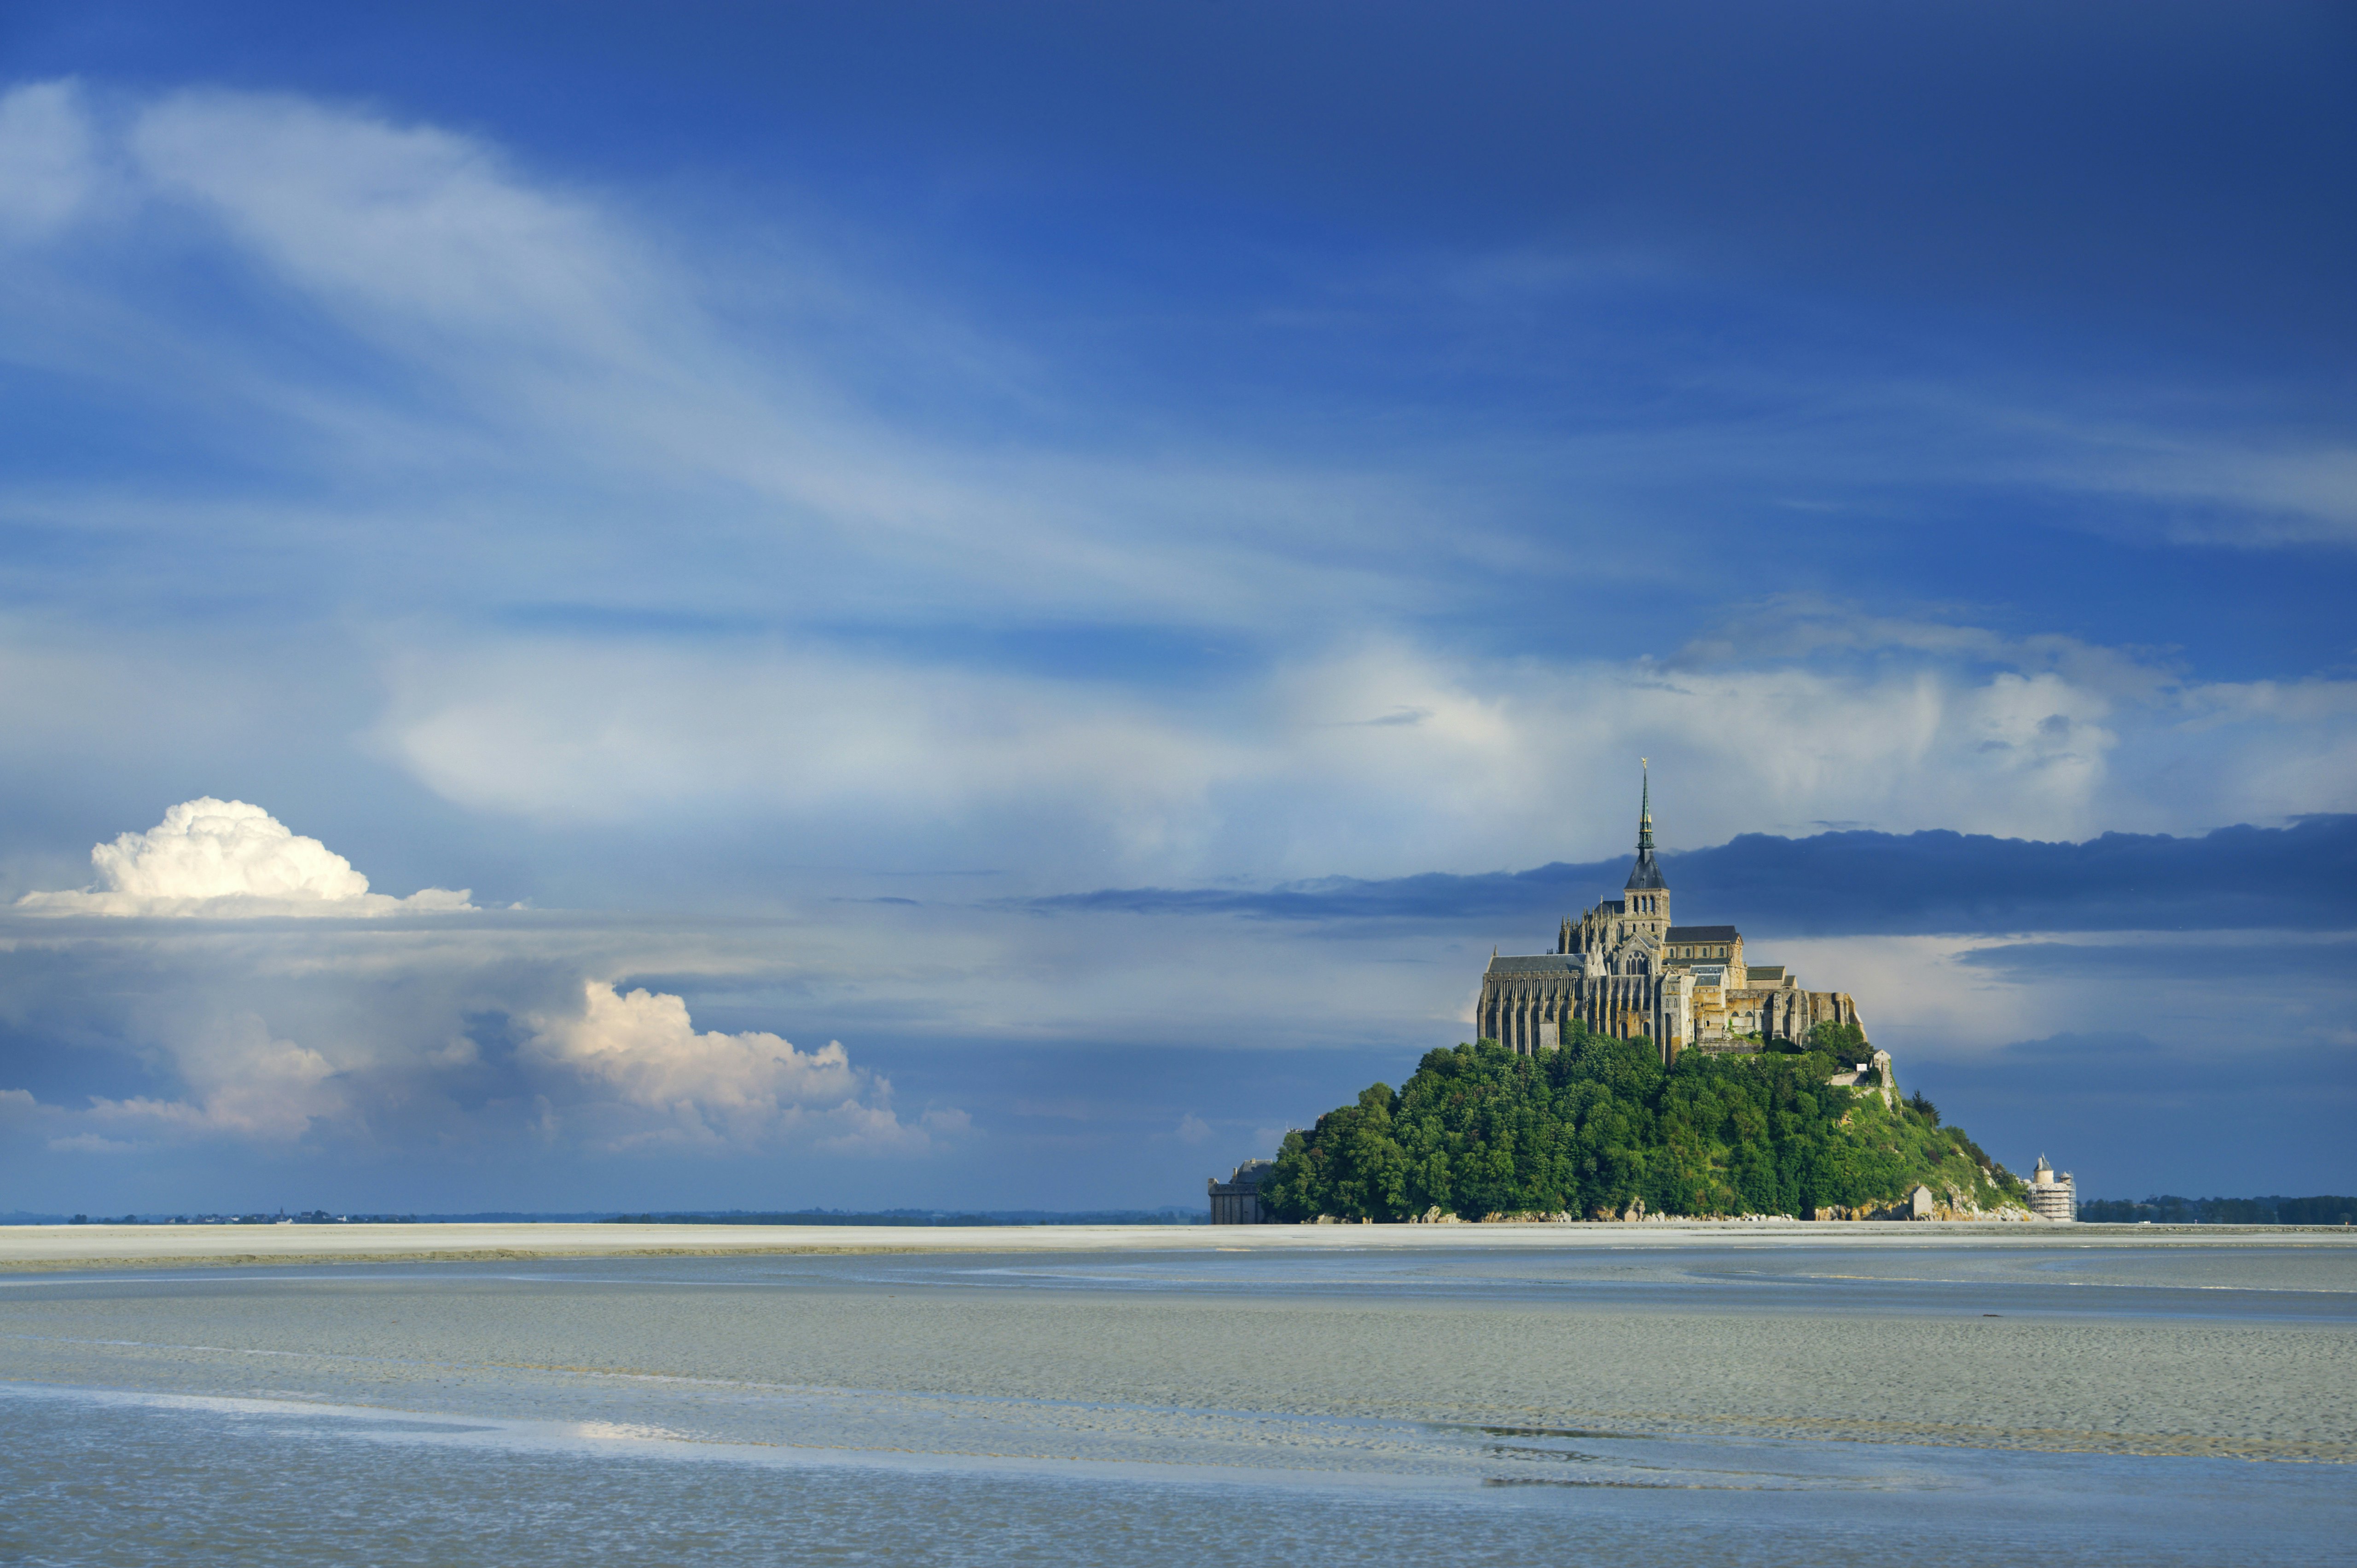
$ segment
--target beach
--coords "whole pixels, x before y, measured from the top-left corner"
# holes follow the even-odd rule
[[[521,1222],[39,1225],[0,1227],[0,1273],[26,1270],[632,1257],[715,1257],[883,1251],[1124,1252],[1201,1250],[1263,1251],[1613,1250],[1696,1245],[1890,1248],[2169,1248],[2357,1249],[2357,1233],[2345,1228],[2052,1226],[2040,1223],[1822,1224],[1758,1219],[1739,1221],[1657,1220],[1632,1224],[1350,1225],[1202,1227],[1118,1225],[926,1226],[807,1226]]]
[[[13,1429],[7,1546],[45,1562],[121,1560],[128,1535],[59,1554],[67,1491],[107,1498],[121,1520],[201,1509],[173,1488],[292,1509],[284,1477],[325,1465],[363,1518],[406,1517],[464,1560],[507,1528],[497,1506],[627,1491],[631,1529],[682,1528],[713,1508],[778,1516],[831,1553],[993,1562],[1041,1551],[1144,1563],[1170,1531],[1201,1527],[1204,1560],[1255,1561],[1251,1545],[1309,1531],[1329,1561],[1389,1561],[1403,1539],[1453,1540],[1464,1560],[1526,1556],[1569,1527],[1591,1532],[1591,1560],[1635,1562],[1668,1536],[1707,1561],[1861,1561],[1900,1541],[1968,1563],[2060,1542],[2083,1561],[2347,1561],[2357,1430],[2357,1243],[2329,1232],[2145,1235],[2125,1228],[1666,1224],[1615,1226],[916,1229],[591,1226],[74,1227],[1,1231],[0,1390]],[[586,1540],[554,1525],[496,1561],[558,1561]],[[1012,1534],[935,1539],[944,1511],[1003,1515]],[[445,1469],[463,1478],[433,1508],[412,1490]],[[1103,1535],[1108,1519],[1163,1520],[1136,1537]]]

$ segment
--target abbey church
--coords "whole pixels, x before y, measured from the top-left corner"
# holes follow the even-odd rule
[[[1758,1052],[1770,1039],[1802,1040],[1817,1023],[1859,1024],[1848,993],[1803,990],[1782,965],[1748,962],[1741,933],[1731,926],[1673,925],[1671,892],[1655,860],[1648,779],[1641,794],[1636,859],[1620,899],[1601,901],[1577,918],[1564,918],[1554,953],[1493,957],[1485,974],[1476,1016],[1477,1033],[1526,1055],[1558,1046],[1564,1023],[1576,1019],[1595,1032],[1622,1038],[1648,1037],[1658,1044],[1665,1066],[1688,1048],[1712,1053]]]

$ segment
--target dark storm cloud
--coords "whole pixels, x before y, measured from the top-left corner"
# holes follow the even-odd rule
[[[2348,1165],[2338,1155],[2357,1102],[2357,1050],[2320,1050],[2263,1038],[2224,1037],[2199,1049],[2169,1047],[2136,1032],[2064,1034],[2016,1043],[1984,1058],[1929,1059],[1902,1071],[1902,1088],[1927,1093],[1948,1122],[1963,1126],[1991,1154],[2018,1171],[2028,1171],[2040,1153],[2075,1176],[2080,1197],[2138,1197],[2159,1191],[2223,1196],[2347,1191]]]
[[[1936,831],[1904,835],[1851,831],[1796,839],[1745,834],[1724,845],[1663,857],[1681,915],[1792,934],[1950,934],[2031,930],[2276,929],[2341,930],[2357,927],[2357,815],[2324,815],[2279,829],[2231,826],[2194,838],[2112,833],[2081,843],[2032,842]],[[1618,891],[1628,864],[1621,859],[1475,875],[1428,875],[1384,880],[1328,879],[1265,890],[1111,889],[1028,902],[1036,911],[1225,915],[1294,921],[1544,922]],[[2007,948],[2015,963],[2058,962]],[[2072,949],[2066,961],[2087,962],[2088,950]]]
[[[2262,979],[2276,983],[2303,977],[2357,973],[2357,940],[2269,940],[2222,948],[2211,937],[2129,944],[2048,941],[2004,943],[1959,953],[1956,961],[2025,984],[2061,979],[2162,983],[2179,981],[2214,987],[2223,971],[2241,983]]]

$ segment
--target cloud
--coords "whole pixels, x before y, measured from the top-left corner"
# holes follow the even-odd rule
[[[652,824],[730,817],[841,846],[842,859],[965,856],[975,843],[1067,889],[1122,879],[1457,872],[1605,853],[1630,758],[1652,754],[1675,780],[1684,843],[1830,821],[2050,839],[2357,809],[2357,682],[2317,681],[2298,696],[2228,691],[2131,650],[1775,599],[1786,548],[1750,553],[1734,577],[1676,569],[1681,607],[1721,580],[1755,627],[1704,635],[1671,659],[1512,655],[1615,600],[1662,590],[1664,559],[1731,559],[1705,550],[1636,550],[1642,503],[1588,499],[1568,550],[1501,489],[1454,482],[1494,454],[1381,449],[1328,460],[1195,433],[1184,447],[1106,426],[1100,397],[1049,387],[1032,357],[772,232],[759,285],[710,263],[731,246],[609,188],[538,170],[487,136],[298,95],[205,91],[117,96],[97,115],[69,85],[16,93],[16,145],[65,197],[40,197],[43,231],[89,240],[52,248],[48,291],[103,297],[105,327],[32,331],[59,377],[148,401],[202,387],[197,419],[252,468],[227,498],[155,494],[82,474],[19,499],[62,537],[166,535],[202,515],[244,543],[283,546],[290,602],[318,602],[317,578],[370,583],[349,682],[381,679],[392,695],[369,729],[377,754],[463,810],[548,823]],[[1214,682],[1110,679],[1085,656],[1014,671],[946,645],[942,625],[1034,628],[1085,620],[1199,646],[1216,633],[1245,644]],[[118,185],[150,242],[193,275],[238,277],[242,309],[216,320],[147,285],[115,229],[77,219]],[[1630,432],[1616,420],[1516,459],[1534,476],[1623,446],[1626,470],[1682,471],[1699,438],[1686,424]],[[960,413],[931,426],[867,367],[881,358]],[[1738,403],[1821,393],[1747,382]],[[1745,436],[1790,455],[1789,425]],[[323,495],[395,497],[339,510]]]
[[[2222,940],[2220,931],[2193,936],[2158,931],[2141,940],[2124,942],[2044,940],[1994,943],[1961,954],[1958,961],[2018,983],[2060,980],[2116,991],[2130,987],[2164,994],[2174,989],[2211,990],[2224,971],[2238,983],[2266,987],[2270,1002],[2323,976],[2357,973],[2357,932],[2341,931],[2287,940],[2286,933],[2271,930],[2261,940]]]
[[[68,84],[43,84],[13,94],[44,232],[67,225],[108,179],[156,223],[142,238],[251,269],[276,311],[353,339],[356,373],[339,379],[274,357],[278,334],[236,334],[180,317],[177,296],[83,344],[75,376],[123,375],[126,342],[166,356],[200,349],[209,396],[237,403],[254,461],[316,491],[314,466],[400,472],[404,490],[434,498],[407,526],[433,530],[447,574],[408,564],[399,576],[432,605],[512,577],[477,567],[526,533],[575,550],[522,550],[543,595],[576,593],[619,613],[710,614],[712,592],[755,616],[778,605],[888,619],[925,604],[1001,620],[1024,611],[1251,628],[1264,635],[1361,623],[1369,611],[1459,614],[1497,602],[1496,561],[1511,556],[1532,584],[1598,579],[1602,541],[1571,554],[1520,538],[1512,504],[1469,504],[1496,475],[1497,452],[1368,453],[1350,461],[1271,460],[1265,443],[1211,439],[1174,457],[1158,418],[1123,452],[1087,439],[1108,417],[1099,388],[1050,386],[1037,349],[995,338],[883,280],[874,257],[830,263],[790,232],[694,236],[611,189],[549,176],[483,135],[295,94],[202,90],[126,97],[95,118]],[[1761,465],[1792,478],[1792,426],[1748,420],[1633,431],[1619,419],[1546,444],[1577,474],[1609,457],[1658,477],[1738,442],[1765,452],[1736,481],[1756,490]],[[1783,362],[1736,399],[1857,401],[1850,389],[1800,388]],[[675,563],[710,564],[698,544],[717,545],[739,569],[683,593]],[[2121,437],[2048,425],[2045,440],[2112,453]],[[759,278],[735,276],[721,256],[759,249]],[[747,332],[749,295],[786,330]],[[1953,426],[1953,401],[1927,400],[1917,418]],[[2326,492],[2341,469],[2329,464],[2291,490]],[[992,436],[973,440],[966,410],[994,410]],[[770,540],[774,574],[737,554]],[[662,549],[648,547],[647,508],[666,519]],[[953,411],[931,431],[911,402]],[[1978,483],[1986,466],[1977,449],[1955,460]],[[1879,428],[1851,436],[1862,449],[1890,445]],[[1846,471],[1858,452],[1810,453]],[[1552,493],[1566,477],[1552,467],[1532,484]],[[1328,722],[1388,722],[1382,708]],[[142,395],[167,381],[140,371]]]
[[[396,662],[376,745],[437,793],[468,808],[540,821],[611,822],[716,809],[799,821],[839,843],[849,834],[932,854],[980,840],[1052,879],[1119,866],[1178,876],[1333,872],[1369,876],[1513,861],[1540,844],[1601,852],[1620,840],[1635,757],[1653,757],[1666,836],[1687,843],[1842,819],[1889,831],[1937,828],[2051,841],[2126,825],[2174,831],[2357,804],[2336,762],[2357,750],[2357,686],[2319,681],[2295,689],[2184,686],[2166,668],[2066,639],[2008,642],[1972,628],[1903,623],[1844,628],[1838,642],[1801,609],[1783,645],[1695,647],[1676,661],[1476,661],[1384,639],[1278,665],[1209,698],[964,664],[719,638],[697,645],[533,637]],[[1415,724],[1366,723],[1367,714],[1415,714]]]
[[[822,1148],[847,1151],[922,1150],[931,1143],[929,1126],[903,1124],[889,1108],[889,1082],[853,1068],[840,1041],[806,1053],[773,1033],[695,1032],[683,997],[635,989],[621,994],[608,983],[587,982],[580,1013],[528,1015],[528,1053],[539,1063],[569,1070],[611,1092],[619,1105],[656,1114],[618,1131],[608,1114],[603,1136],[615,1146],[755,1144],[805,1133]]]
[[[320,294],[411,325],[514,346],[559,324],[590,335],[576,349],[584,357],[639,358],[645,347],[629,335],[634,287],[625,242],[588,202],[532,188],[513,177],[495,148],[458,134],[335,109],[296,96],[190,91],[143,105],[129,125],[124,149],[161,193],[203,207],[290,278]]]
[[[1791,839],[1749,833],[1716,847],[1663,856],[1680,917],[1730,919],[1756,929],[1792,933],[2002,933],[2045,930],[2247,929],[2357,929],[2357,815],[2321,815],[2280,829],[2237,826],[2190,838],[2111,833],[2083,843],[2047,843],[1935,831],[1903,835],[1852,831]],[[1628,856],[1471,876],[1432,873],[1392,879],[1325,878],[1260,890],[1157,887],[1110,889],[1021,900],[1021,907],[1047,912],[1220,916],[1305,922],[1359,921],[1493,925],[1502,919],[1542,923],[1551,912],[1571,913],[1617,891]]]
[[[147,299],[134,285],[102,298],[72,266],[47,277],[51,308],[85,330],[40,333],[50,368],[145,401],[201,381],[205,405],[181,411],[272,475],[398,471],[404,537],[431,534],[441,548],[394,571],[438,608],[528,566],[536,594],[628,612],[709,614],[709,580],[683,594],[678,566],[723,537],[767,539],[796,569],[733,601],[759,618],[786,605],[841,613],[845,572],[868,575],[856,607],[897,614],[923,602],[1054,607],[1063,615],[1153,604],[1166,618],[1248,619],[1373,585],[1361,569],[1265,548],[1263,533],[1314,539],[1347,523],[1359,552],[1432,510],[1364,474],[1305,472],[1241,456],[1111,460],[1053,441],[920,433],[906,389],[922,382],[929,403],[979,397],[1031,425],[1078,412],[1026,380],[1028,354],[895,289],[872,263],[832,263],[773,229],[760,235],[759,275],[734,276],[742,234],[696,257],[618,193],[536,177],[493,141],[292,94],[192,90],[124,100],[112,116],[91,116],[73,95],[25,102],[24,157],[55,171],[38,203],[41,235],[60,240],[105,188],[150,227],[150,252],[248,272],[276,314],[310,319],[350,352],[342,376],[281,356],[274,342]],[[821,331],[748,338],[743,294]],[[137,487],[82,488],[118,518]],[[673,521],[657,547],[643,525],[650,505]],[[572,550],[513,549],[523,537],[570,542]],[[134,371],[123,349],[135,339],[149,367]]]
[[[1745,834],[1722,846],[1677,857],[1671,874],[1684,909],[1701,899],[1752,922],[1802,931],[2005,932],[2039,930],[2265,929],[2330,930],[2357,929],[2357,815],[2316,815],[2282,828],[2239,825],[2189,837],[2109,832],[2081,842],[2043,842],[1941,832],[1913,833],[1840,832],[1796,840]]]
[[[296,1144],[319,1125],[352,1123],[354,1079],[317,1051],[275,1035],[259,1015],[249,1011],[188,1018],[189,1027],[169,1052],[171,1073],[181,1093],[87,1098],[82,1107],[41,1102],[28,1090],[0,1090],[0,1123],[15,1123],[19,1133],[45,1133],[44,1145],[54,1152],[126,1155],[205,1143],[230,1142],[264,1149]],[[190,1000],[184,992],[175,999],[186,1009]]]
[[[316,1122],[335,1120],[350,1109],[344,1087],[336,1082],[336,1069],[321,1054],[288,1040],[274,1037],[261,1017],[247,1012],[221,1021],[178,1054],[177,1066],[193,1091],[188,1099],[93,1099],[82,1119],[134,1143],[220,1136],[257,1144],[289,1144],[304,1136]]]
[[[2054,481],[2076,489],[2136,497],[2162,503],[2165,534],[2172,542],[2258,548],[2315,543],[2346,545],[2357,542],[2357,448],[2329,439],[2304,446],[2173,436],[2151,431],[2079,432],[2082,444],[2051,463]]]
[[[863,1063],[909,1040],[1050,1040],[1118,1056],[1142,1041],[1413,1052],[1455,1036],[1491,940],[1544,946],[1557,915],[1618,888],[1635,757],[1653,757],[1681,910],[1786,934],[1807,976],[1878,992],[1877,1027],[1926,999],[1983,1031],[2094,992],[2148,997],[2158,959],[1895,938],[1882,967],[1788,933],[2348,928],[2347,832],[2301,813],[2357,811],[2357,682],[2299,671],[2341,657],[2328,605],[2343,556],[2279,577],[2283,627],[2213,614],[2207,563],[2196,592],[2154,597],[2160,553],[2104,553],[2070,530],[2281,543],[2349,537],[2351,446],[2319,425],[2312,437],[2238,441],[2230,400],[2287,430],[2296,395],[2220,393],[2188,413],[2166,367],[2147,397],[2041,374],[2033,397],[1951,375],[1906,330],[1846,334],[1900,347],[1843,361],[1814,302],[1795,322],[1646,251],[1424,262],[1262,251],[1301,286],[989,295],[1017,267],[930,269],[958,248],[931,226],[899,254],[795,206],[784,175],[717,173],[756,198],[700,205],[427,122],[396,103],[358,106],[289,92],[91,91],[48,82],[0,96],[0,320],[21,413],[1,627],[7,897],[81,875],[61,857],[144,818],[165,787],[139,781],[297,777],[385,811],[420,856],[479,846],[476,876],[607,908],[604,921],[468,917],[463,893],[392,899],[338,854],[257,815],[224,832],[126,834],[90,889],[35,894],[2,915],[0,1011],[26,1077],[91,1109],[36,1122],[76,1145],[565,1149],[929,1147],[961,1113],[899,1112],[861,1069],[781,1035],[850,1039]],[[1016,867],[994,890],[1112,890],[976,908],[964,889],[802,917],[821,892],[873,895],[863,868]],[[1677,322],[1745,320],[1759,329],[1684,335],[1763,347],[1663,356]],[[445,919],[313,920],[291,934],[246,915],[384,915],[442,908]],[[2073,425],[2039,412],[2143,403],[2144,419]],[[1175,1090],[1134,1129],[1164,1133],[1190,1099]],[[1924,593],[1998,600],[1989,613],[1919,607]],[[2112,635],[2200,645],[2194,652],[2104,646]],[[437,874],[361,857],[397,886]],[[1838,582],[1851,605],[1778,595]]]
[[[923,1152],[971,1127],[946,1107],[906,1122],[891,1109],[889,1081],[852,1066],[839,1041],[806,1053],[773,1033],[696,1032],[683,997],[638,988],[624,993],[582,972],[616,960],[617,936],[475,909],[465,893],[430,887],[404,899],[374,893],[348,860],[249,803],[204,798],[172,806],[158,827],[93,847],[94,888],[27,894],[15,904],[25,934],[0,947],[20,975],[11,1012],[135,1049],[158,1091],[91,1096],[83,1111],[0,1098],[0,1112],[37,1110],[66,1149],[140,1148],[221,1138],[262,1146],[294,1144],[328,1125],[357,1140],[483,1136],[527,1113],[542,1141],[600,1146]],[[728,965],[695,935],[628,933],[618,943],[642,961],[659,952],[676,972]],[[170,917],[181,932],[140,925],[118,942],[96,924],[54,922],[71,916]],[[365,916],[302,930],[254,917]],[[475,918],[470,926],[383,918],[423,913]],[[87,985],[122,1001],[93,1006]]]
[[[2269,1032],[2243,1033],[2229,1030],[2202,1040],[2172,1040],[2115,1025],[2016,1039],[1998,1051],[1903,1063],[1900,1081],[1934,1098],[1946,1122],[1964,1126],[1991,1153],[2019,1171],[2042,1152],[2075,1174],[2081,1198],[2141,1197],[2154,1191],[2244,1196],[2265,1192],[2347,1192],[2353,1174],[2344,1129],[2357,1106],[2357,1052],[2346,1037],[2336,1045]]]
[[[1943,1064],[1943,1075],[1953,1080],[1988,1082],[2011,1075],[2035,1074],[2040,1087],[2061,1095],[2136,1102],[2166,1098],[2194,1105],[2221,1096],[2279,1099],[2285,1082],[2298,1080],[2346,1096],[2357,1094],[2357,1051],[2316,1051],[2287,1042],[2236,1042],[2233,1050],[2193,1050],[2131,1030],[2089,1030],[2012,1041],[1997,1051]]]
[[[1109,835],[1150,849],[1182,823],[1200,824],[1202,792],[1237,764],[1218,735],[1123,694],[1038,679],[812,652],[682,650],[548,641],[516,644],[462,659],[405,660],[395,672],[395,703],[379,730],[381,746],[436,791],[475,809],[558,821],[612,822],[712,803],[823,816],[845,812],[884,822],[943,820],[1039,798],[1044,789],[1088,811]]]
[[[63,229],[80,214],[102,177],[98,162],[97,139],[77,84],[69,81],[28,84],[0,95],[0,242],[41,240]]]
[[[31,996],[34,1041],[59,1007],[83,1044],[112,1038],[136,1047],[155,1090],[42,1101],[22,1089],[0,1090],[0,1124],[24,1123],[62,1147],[146,1150],[207,1143],[395,1152],[428,1143],[450,1152],[529,1146],[546,1155],[597,1151],[930,1155],[974,1131],[963,1110],[937,1105],[909,1119],[895,1111],[890,1081],[854,1065],[840,1041],[806,1052],[772,1032],[696,1031],[682,996],[575,977],[564,1000],[545,995],[548,964],[499,954],[533,934],[493,929],[453,944],[409,945],[393,925],[347,927],[339,952],[306,951],[307,931],[280,927],[244,953],[212,940],[176,959],[169,944],[115,947],[102,937],[69,939],[84,955],[74,978],[143,988],[156,998],[107,1019],[73,996]]]
[[[40,914],[226,918],[267,916],[372,916],[471,910],[468,891],[427,887],[403,899],[368,892],[368,879],[317,839],[296,834],[258,806],[205,797],[172,806],[156,828],[93,846],[90,855],[99,875],[98,886],[72,891],[36,891],[18,897],[16,908]]]
[[[50,1139],[45,1146],[51,1153],[86,1154],[106,1155],[145,1153],[148,1146],[138,1143],[110,1139],[95,1133],[77,1133]]]

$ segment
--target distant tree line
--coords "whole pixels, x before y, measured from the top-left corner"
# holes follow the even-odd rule
[[[1155,1210],[1060,1211],[1028,1210],[966,1212],[910,1209],[863,1212],[835,1210],[689,1212],[621,1214],[611,1217],[614,1223],[651,1225],[680,1224],[787,1226],[962,1227],[1059,1224],[1202,1224],[1208,1220],[1208,1210],[1168,1208]]]
[[[76,1213],[65,1221],[73,1225],[101,1224],[118,1225],[178,1225],[208,1224],[264,1225],[283,1223],[317,1224],[386,1223],[418,1223],[416,1215],[367,1214],[336,1215],[321,1209],[288,1214],[285,1212],[237,1214],[208,1213],[174,1215],[126,1213],[117,1220],[101,1217],[95,1220],[86,1214]],[[45,1216],[9,1216],[6,1222],[45,1222]]]
[[[2299,1225],[2357,1224],[2357,1197],[2343,1196],[2227,1197],[2191,1198],[2164,1194],[2141,1200],[2083,1200],[2077,1205],[2076,1215],[2082,1222],[2110,1223]]]
[[[1892,1203],[1921,1181],[1968,1194],[1986,1206],[2019,1198],[2019,1183],[1955,1128],[1942,1128],[1929,1102],[1886,1108],[1880,1097],[1826,1081],[1854,1065],[1867,1045],[1854,1026],[1820,1025],[1806,1043],[1779,1041],[1759,1055],[1713,1056],[1690,1051],[1665,1069],[1650,1039],[1620,1040],[1566,1023],[1560,1049],[1523,1057],[1491,1040],[1429,1052],[1400,1090],[1380,1082],[1284,1141],[1263,1197],[1280,1219],[1403,1220],[1439,1210],[1470,1221],[1494,1214],[1567,1212],[1581,1219],[1616,1216],[1641,1199],[1648,1213],[1809,1216],[1818,1208]]]

